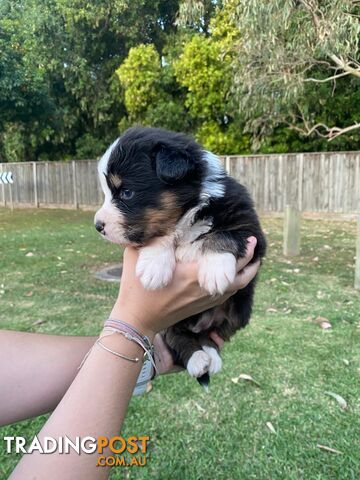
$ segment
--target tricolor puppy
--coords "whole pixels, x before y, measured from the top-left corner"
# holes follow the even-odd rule
[[[100,161],[98,167],[101,185],[105,195],[105,202],[95,216],[95,228],[108,240],[117,244],[138,246],[140,251],[136,271],[145,289],[161,289],[171,281],[176,261],[199,261],[199,284],[211,294],[223,294],[236,275],[236,260],[245,255],[248,237],[254,236],[258,239],[253,262],[265,255],[266,243],[253,203],[246,189],[225,173],[216,156],[207,151],[186,135],[161,129],[136,127],[128,130],[110,146]],[[239,291],[220,306],[191,317],[164,331],[163,335],[173,354],[175,363],[186,367],[190,375],[200,379],[200,383],[207,384],[209,374],[218,372],[221,368],[221,361],[216,344],[209,337],[209,332],[215,329],[224,340],[228,340],[236,331],[248,324],[251,313],[255,279],[247,287]]]

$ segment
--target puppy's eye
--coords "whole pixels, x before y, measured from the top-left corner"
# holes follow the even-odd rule
[[[133,197],[134,193],[134,191],[127,189],[121,189],[120,194],[120,198],[124,200],[129,200]]]

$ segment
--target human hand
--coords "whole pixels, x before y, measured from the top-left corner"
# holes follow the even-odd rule
[[[135,272],[139,252],[135,248],[127,247],[124,253],[122,278],[118,297],[111,313],[111,317],[121,319],[133,325],[141,332],[152,340],[156,333],[186,318],[223,303],[238,290],[244,288],[255,276],[258,270],[260,262],[249,264],[253,256],[255,247],[257,242],[255,237],[250,237],[245,257],[238,260],[237,265],[238,274],[226,293],[222,295],[211,296],[198,285],[198,262],[186,263],[177,263],[171,283],[167,286],[160,290],[145,290]]]

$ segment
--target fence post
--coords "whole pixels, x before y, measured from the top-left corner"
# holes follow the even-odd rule
[[[302,153],[300,154],[299,155],[299,163],[298,184],[298,208],[300,212],[303,210],[303,187],[304,167],[304,158]]]
[[[46,185],[44,197],[44,203],[46,204],[50,203],[49,200],[49,193],[48,195],[49,189],[49,161],[46,161],[45,166],[45,180],[46,178],[45,185]]]
[[[36,208],[40,207],[39,206],[38,199],[37,178],[37,167],[36,162],[32,162],[33,170],[33,175],[34,193],[34,203]]]
[[[294,256],[299,255],[300,251],[300,215],[299,211],[295,208],[289,205],[287,205],[285,209],[284,224],[283,252],[284,256]]]
[[[356,255],[355,274],[355,279],[354,286],[355,288],[360,290],[360,215],[357,220],[357,228],[356,249]]]
[[[9,191],[10,203],[10,207],[12,213],[14,209],[13,201],[12,188],[12,184],[10,184],[9,187]]]
[[[72,168],[73,186],[73,193],[74,205],[77,210],[79,208],[77,192],[76,172],[76,163],[74,159],[72,162]]]
[[[231,157],[227,156],[225,158],[225,170],[228,175],[230,175],[231,174],[230,169],[231,171],[231,165],[230,158]]]

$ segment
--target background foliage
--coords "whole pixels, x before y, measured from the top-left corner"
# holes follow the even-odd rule
[[[138,124],[158,126],[191,133],[208,148],[220,154],[328,150],[354,150],[360,148],[360,130],[354,129],[329,141],[327,137],[333,127],[346,128],[359,122],[360,72],[358,60],[359,5],[351,0],[278,0],[271,2],[264,0],[185,1],[141,0],[3,0],[0,4],[0,161],[22,161],[47,159],[92,158],[101,154],[109,143],[128,126]]]

